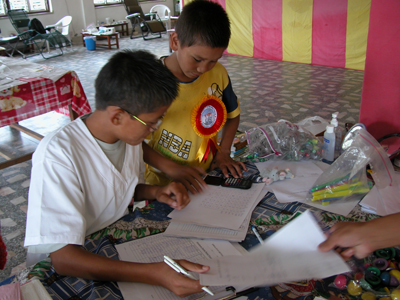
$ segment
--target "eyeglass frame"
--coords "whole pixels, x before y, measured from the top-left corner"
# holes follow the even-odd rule
[[[148,127],[153,131],[155,131],[159,128],[163,121],[163,119],[162,118],[158,119],[158,120],[154,127],[149,125],[145,122],[133,114],[131,113],[127,110],[121,107],[118,107],[130,115],[130,117],[134,118],[135,119],[144,125]]]

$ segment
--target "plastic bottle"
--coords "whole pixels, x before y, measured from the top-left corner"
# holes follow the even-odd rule
[[[341,148],[343,136],[343,132],[342,128],[339,127],[337,117],[339,113],[337,112],[333,113],[332,112],[332,116],[331,125],[332,125],[336,128],[334,129],[335,135],[335,153],[334,157],[336,158],[341,155],[342,148]]]
[[[335,146],[335,137],[334,128],[336,128],[332,125],[327,125],[324,135],[324,139],[323,156],[324,159],[329,162],[333,162],[334,160]]]

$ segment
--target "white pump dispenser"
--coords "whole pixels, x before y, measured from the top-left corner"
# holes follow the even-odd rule
[[[336,113],[332,113],[332,117],[331,124],[332,125],[336,128],[334,128],[335,136],[335,158],[337,158],[341,153],[341,148],[343,133],[342,129],[338,126],[338,121],[337,119],[339,112],[334,112]]]
[[[323,157],[326,161],[331,162],[335,161],[334,160],[335,144],[335,139],[334,126],[332,125],[327,125],[324,135],[324,140]]]
[[[337,112],[333,113],[332,112],[332,116],[331,125],[333,125],[335,127],[339,126],[338,125],[338,121],[337,118],[339,113]]]

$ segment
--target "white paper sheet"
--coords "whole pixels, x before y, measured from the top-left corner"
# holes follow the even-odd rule
[[[390,213],[391,214],[395,213],[400,212],[400,202],[398,199],[400,193],[400,189],[398,184],[400,181],[400,173],[395,172],[395,177],[393,181],[393,186],[388,186],[380,190],[379,191],[375,185],[370,191],[363,199],[360,203],[361,206],[371,212],[379,215],[384,216]]]
[[[279,170],[289,168],[295,177],[291,179],[286,179],[282,181],[277,181],[267,186],[275,195],[278,201],[284,203],[297,201],[317,208],[323,210],[346,216],[352,211],[359,201],[360,200],[350,200],[345,202],[331,203],[328,205],[324,205],[306,200],[307,193],[312,187],[318,178],[329,165],[322,162],[315,162],[311,160],[305,161],[288,161],[273,160],[255,164],[260,171],[266,168],[272,169],[276,165]]]
[[[185,259],[199,263],[205,263],[211,258],[219,257],[226,255],[233,257],[241,255],[241,252],[237,249],[229,242],[225,241],[205,240],[200,240],[180,238],[169,237],[162,234],[155,235],[122,244],[116,245],[120,260],[135,262],[158,262],[163,261],[163,256],[167,255],[174,259]],[[215,298],[203,293],[197,294],[184,298],[180,298],[168,290],[162,287],[139,283],[118,282],[118,285],[124,298],[125,299],[146,300],[151,299],[155,300],[192,299],[196,299],[204,295],[206,295],[203,299],[217,299],[223,295],[217,293]],[[225,287],[214,287],[209,288],[214,292],[223,291]]]
[[[204,285],[232,285],[239,282],[245,285],[249,284],[262,286],[284,282],[314,278],[325,278],[334,275],[350,271],[350,268],[336,252],[332,251],[324,253],[317,250],[318,245],[325,240],[324,235],[318,224],[310,212],[306,211],[270,237],[261,245],[256,248],[247,255],[235,257],[226,256],[211,260],[207,263],[211,268],[209,272],[200,275],[200,282]]]
[[[245,189],[229,188],[209,185],[207,189],[202,193],[191,196],[191,202],[181,211],[173,210],[168,216],[176,222],[194,224],[204,226],[223,228],[238,230],[247,216],[257,203],[260,193],[265,185],[264,183],[258,183],[252,185],[251,189],[243,190]]]
[[[257,204],[261,201],[268,191],[266,190],[264,186],[256,202],[255,202],[248,215],[238,230],[232,230],[224,228],[211,227],[192,224],[182,223],[171,221],[164,234],[170,236],[186,237],[191,238],[214,239],[226,240],[228,241],[239,242],[244,240],[246,236],[250,222],[251,216],[254,209]]]
[[[24,300],[52,300],[52,298],[44,287],[40,280],[36,279],[33,280],[21,286],[21,291]]]
[[[238,230],[234,230],[223,228],[211,227],[203,226],[192,224],[182,223],[171,221],[165,232],[165,235],[178,237],[182,237],[208,239],[215,239],[239,242],[243,241],[245,239],[248,229],[250,221],[251,215],[251,211]]]

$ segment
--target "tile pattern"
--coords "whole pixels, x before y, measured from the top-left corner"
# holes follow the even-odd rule
[[[234,89],[241,102],[241,121],[239,129],[244,130],[283,119],[294,122],[316,115],[329,119],[332,112],[339,111],[339,123],[343,126],[345,122],[358,122],[363,76],[363,72],[359,71],[291,63],[224,55],[219,61],[228,69]],[[26,251],[23,245],[28,193],[30,178],[31,160],[0,171],[0,210],[1,232],[9,253],[6,267],[0,274],[1,281],[25,266]],[[92,108],[94,108],[94,80],[98,72],[108,59],[117,50],[99,49],[90,52],[79,43],[67,49],[63,56],[46,60],[38,56],[29,58],[30,61],[75,70],[81,81]],[[1,127],[0,132],[0,149],[12,157],[34,150],[38,141],[8,127]],[[158,56],[169,55],[168,40],[167,35],[147,42],[140,38],[131,40],[127,37],[120,39],[120,48],[146,49]],[[68,117],[53,112],[23,121],[21,124],[39,132],[43,135],[69,121]],[[5,159],[0,156],[0,162]]]

